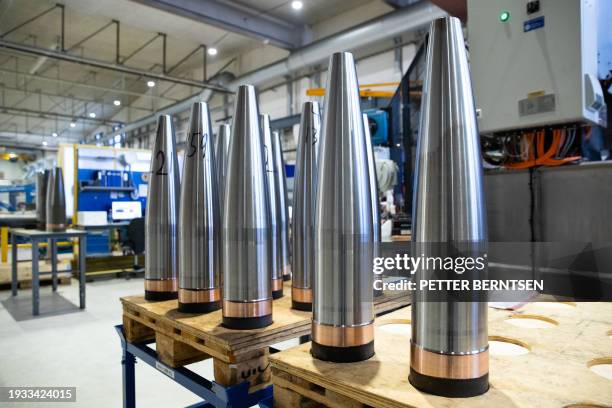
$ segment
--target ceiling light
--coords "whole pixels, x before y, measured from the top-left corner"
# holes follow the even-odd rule
[[[52,135],[53,138],[58,137],[58,133],[57,132],[53,132]]]
[[[150,79],[147,83],[147,85],[150,89],[151,88],[155,86],[155,82],[151,80]]]
[[[291,7],[295,10],[301,10],[303,6],[303,2],[298,0],[296,0],[291,2]]]
[[[212,56],[213,56],[217,55],[218,51],[216,48],[212,47],[211,47],[207,49],[207,53]]]
[[[49,143],[45,140],[43,140],[42,143],[43,146],[47,146],[48,144]]]
[[[92,112],[90,112],[89,115],[90,118],[96,118],[96,113]]]
[[[70,123],[70,127],[73,128],[77,127],[76,126],[76,121],[74,120],[73,119]]]
[[[121,101],[117,99],[118,100],[114,100],[113,103],[115,106],[119,106],[121,105]]]

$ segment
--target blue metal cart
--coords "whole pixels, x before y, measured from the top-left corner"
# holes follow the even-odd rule
[[[177,383],[199,396],[203,401],[189,407],[222,407],[233,408],[250,407],[259,403],[264,406],[272,407],[272,385],[249,394],[249,385],[247,381],[229,387],[225,387],[203,377],[184,367],[172,368],[158,360],[156,351],[149,346],[154,340],[136,343],[129,343],[124,336],[123,325],[115,326],[121,341],[122,353],[123,408],[132,408],[136,407],[135,394],[135,364],[137,358],[159,371]]]

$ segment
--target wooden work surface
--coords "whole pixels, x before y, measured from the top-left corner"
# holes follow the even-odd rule
[[[545,304],[532,302],[514,312],[489,308],[489,340],[507,339],[513,342],[526,345],[531,351],[527,354],[515,356],[501,355],[491,346],[490,367],[490,390],[484,395],[471,398],[450,399],[421,393],[408,382],[410,359],[410,326],[406,324],[404,329],[400,326],[384,326],[390,323],[410,323],[410,307],[393,312],[377,320],[375,336],[376,355],[367,361],[347,364],[336,364],[313,359],[309,354],[310,342],[270,356],[275,388],[275,405],[281,407],[295,405],[304,396],[332,407],[361,406],[386,407],[467,407],[489,408],[524,407],[561,408],[577,404],[581,407],[607,407],[612,405],[612,381],[590,371],[587,364],[597,358],[612,365],[612,303]],[[535,315],[552,319],[559,324],[549,328],[518,328],[506,321],[512,315],[528,316]],[[284,394],[287,400],[280,400]]]
[[[36,238],[40,239],[45,238],[64,238],[84,236],[88,233],[83,230],[69,228],[61,231],[50,231],[34,229],[16,228],[11,228],[9,231],[11,234],[28,238]]]
[[[197,349],[205,352],[212,356],[225,361],[231,362],[235,356],[259,350],[272,344],[309,334],[311,329],[311,313],[291,309],[291,289],[290,282],[285,282],[284,287],[285,296],[273,301],[273,324],[262,329],[248,330],[232,330],[221,326],[222,314],[221,310],[206,314],[188,314],[177,312],[178,300],[155,302],[146,301],[143,295],[125,297],[121,298],[124,311],[124,323],[128,318],[157,331],[162,331],[173,336],[177,340],[182,341]],[[396,309],[409,304],[409,298],[405,293],[397,292],[389,292],[375,301],[375,309],[377,313]]]

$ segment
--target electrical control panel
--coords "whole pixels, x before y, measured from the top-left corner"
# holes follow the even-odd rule
[[[598,13],[610,8],[600,6],[600,0],[468,0],[468,34],[470,67],[480,133],[488,133],[509,130],[575,122],[602,124],[604,103],[602,90],[598,78],[598,21],[602,21]],[[612,15],[607,21],[607,25],[612,21]]]

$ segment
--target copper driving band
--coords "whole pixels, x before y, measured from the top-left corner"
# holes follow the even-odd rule
[[[223,303],[223,317],[240,318],[260,317],[272,314],[272,299],[266,299],[268,300],[263,300],[251,302],[239,302],[224,300]]]
[[[481,352],[473,354],[457,355],[440,354],[426,350],[411,342],[411,351],[410,364],[412,369],[421,374],[432,377],[452,379],[470,379],[479,378],[488,373],[488,365],[489,355],[488,348]]]
[[[291,290],[292,300],[299,302],[306,303],[312,303],[312,289],[308,288],[304,288],[292,287]]]
[[[276,292],[276,291],[284,289],[283,288],[283,282],[282,274],[280,279],[273,279],[272,282],[272,291]]]
[[[374,340],[374,326],[373,322],[360,326],[335,326],[318,323],[313,321],[312,324],[312,340],[319,344],[326,346],[339,347],[347,347],[358,346],[370,343]]]
[[[221,288],[205,289],[188,289],[178,288],[178,301],[181,303],[205,303],[216,302],[221,300]]]
[[[145,290],[152,292],[177,292],[178,288],[178,284],[177,279],[168,279],[164,280],[154,279],[145,279]]]
[[[51,224],[47,223],[46,225],[46,229],[52,231],[58,231],[65,230],[67,226],[66,224]]]

